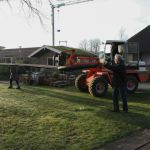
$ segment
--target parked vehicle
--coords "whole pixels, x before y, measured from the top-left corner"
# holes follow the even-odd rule
[[[146,67],[144,63],[139,61],[139,52],[137,43],[128,43],[124,41],[107,40],[105,46],[104,51],[100,51],[99,61],[92,62],[83,64],[84,63],[76,63],[68,64],[65,66],[60,67],[57,69],[64,70],[70,70],[82,68],[87,68],[87,69],[82,71],[84,72],[78,76],[75,81],[75,86],[79,91],[84,92],[88,92],[92,95],[98,97],[104,96],[107,92],[108,88],[108,85],[112,85],[112,75],[113,75],[112,71],[111,71],[107,69],[100,63],[102,59],[104,59],[111,62],[115,53],[120,53],[123,57],[126,65],[127,71],[126,70],[127,82],[127,90],[129,93],[133,93],[137,90],[139,81],[140,82],[144,82],[149,80],[149,75],[145,68]],[[108,53],[108,50],[112,44],[116,46],[117,47],[117,51],[113,54],[109,51]]]

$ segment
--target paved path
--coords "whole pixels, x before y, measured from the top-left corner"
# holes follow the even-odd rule
[[[150,129],[145,129],[144,131],[140,131],[129,136],[123,138],[111,143],[109,143],[105,145],[101,148],[98,150],[150,150]],[[137,91],[150,92],[150,82],[146,82],[148,83],[140,83]]]
[[[146,129],[143,131],[141,131],[137,133],[135,133],[129,136],[116,141],[105,145],[101,148],[98,150],[150,150],[150,129]]]

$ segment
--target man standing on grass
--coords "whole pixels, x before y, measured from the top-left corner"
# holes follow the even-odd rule
[[[15,89],[20,89],[19,79],[19,75],[18,70],[15,66],[15,68],[10,68],[10,73],[9,82],[10,84],[8,88],[13,88],[13,83],[12,85],[13,81],[16,81],[17,88]]]
[[[116,54],[114,57],[114,63],[110,64],[109,65],[106,61],[102,62],[104,63],[104,67],[108,68],[109,69],[113,72],[112,84],[113,90],[113,95],[112,93],[113,98],[114,112],[119,112],[119,102],[118,98],[119,94],[120,94],[123,104],[123,110],[124,112],[128,112],[128,106],[126,96],[126,68],[123,60],[121,55],[120,54]]]

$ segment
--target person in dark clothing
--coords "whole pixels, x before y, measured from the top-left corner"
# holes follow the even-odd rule
[[[118,51],[118,45],[117,45],[113,43],[112,42],[111,49],[111,59],[114,60],[115,55],[118,54],[119,54]]]
[[[60,56],[59,54],[59,64],[60,66],[64,66],[66,63],[66,54],[64,52],[61,52]]]
[[[116,54],[114,58],[114,63],[112,64],[111,65],[105,62],[104,65],[106,68],[110,69],[113,73],[112,83],[113,91],[113,98],[114,112],[119,112],[119,103],[118,98],[119,94],[120,94],[123,104],[123,110],[124,112],[128,112],[128,106],[126,96],[126,68],[123,60],[121,55],[117,54]]]
[[[15,89],[20,89],[19,79],[19,75],[18,70],[17,68],[10,68],[10,73],[9,82],[10,84],[8,88],[13,88],[13,81],[15,81],[17,86],[18,87]]]

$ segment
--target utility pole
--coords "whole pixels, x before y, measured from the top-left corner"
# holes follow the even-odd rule
[[[55,46],[55,26],[54,21],[55,15],[54,17],[55,13],[54,15],[54,8],[55,8],[52,4],[51,6],[52,14],[51,18],[52,16],[52,45]]]
[[[52,46],[55,46],[55,8],[59,8],[63,6],[71,5],[85,2],[92,1],[94,0],[75,0],[69,1],[65,3],[61,3],[56,5],[51,2],[51,0],[49,0],[49,4],[50,2],[52,13],[51,11],[52,15],[51,13],[52,23]]]

